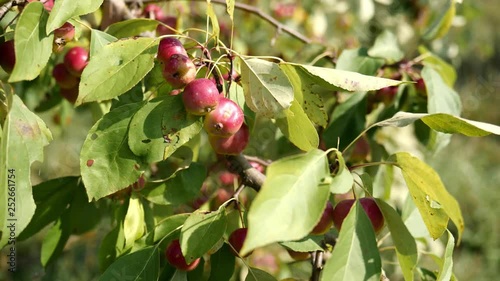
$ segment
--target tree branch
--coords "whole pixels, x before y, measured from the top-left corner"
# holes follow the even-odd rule
[[[235,8],[246,12],[254,14],[263,19],[275,27],[278,31],[282,31],[301,41],[306,44],[310,44],[314,41],[299,32],[284,25],[274,18],[268,14],[264,12],[259,8],[254,6],[242,3],[235,2]],[[143,3],[147,3],[168,2],[172,0],[142,0]],[[226,5],[226,0],[211,0],[211,3],[222,5]],[[139,0],[123,0],[127,3],[137,2]],[[196,0],[199,1],[206,1],[204,0]]]
[[[257,191],[259,191],[265,180],[266,176],[251,166],[251,165],[243,155],[239,154],[240,155],[229,155],[225,157],[229,162],[229,171],[234,173],[239,174],[243,184],[252,188]]]
[[[311,281],[319,281],[320,279],[321,272],[323,267],[323,251],[316,251],[314,254],[313,262],[313,266],[312,270],[313,270],[311,278]]]

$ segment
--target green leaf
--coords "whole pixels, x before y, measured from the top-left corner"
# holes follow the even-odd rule
[[[462,108],[459,95],[451,88],[445,83],[439,73],[430,67],[425,66],[422,70],[422,76],[425,82],[426,87],[428,95],[428,113],[446,113],[454,115],[460,115]]]
[[[129,201],[128,209],[123,223],[124,225],[125,249],[130,248],[137,239],[138,239],[144,234],[145,230],[144,213],[144,209],[141,202],[139,198],[132,196]]]
[[[319,143],[319,137],[317,133],[316,129],[303,110],[300,106],[297,101],[294,100],[290,108],[284,111],[286,117],[277,119],[276,122],[282,133],[296,146],[300,149],[304,151],[309,151],[318,147]]]
[[[442,113],[432,114],[421,114],[405,112],[399,112],[391,118],[374,124],[374,126],[385,126],[402,127],[410,125],[417,120],[421,120],[431,128],[437,131],[450,134],[455,133],[459,133],[466,136],[473,137],[477,137],[486,136],[491,134],[500,135],[500,127],[492,124],[469,120],[464,118]]]
[[[121,257],[108,267],[101,277],[100,275],[99,281],[126,280],[158,280],[159,277],[160,261],[159,253],[157,247],[148,247]]]
[[[108,268],[122,252],[124,244],[123,229],[123,224],[119,223],[118,225],[109,232],[106,235],[103,239],[100,245],[98,256],[99,267],[101,272]]]
[[[269,118],[276,118],[285,116],[284,110],[288,109],[291,105],[294,98],[294,94],[292,86],[287,77],[280,68],[278,64],[260,59],[241,59],[241,83],[244,89],[246,104],[255,112]]]
[[[30,222],[19,236],[18,239],[20,241],[24,240],[34,235],[51,222],[56,221],[63,213],[67,211],[66,208],[73,198],[73,196],[76,191],[78,177],[66,177],[46,181],[33,187],[33,197],[36,204],[36,210]]]
[[[117,38],[109,34],[96,29],[91,29],[91,33],[90,52],[90,57],[92,57],[96,55],[104,46],[112,42],[117,41]]]
[[[300,69],[287,64],[280,64],[280,68],[284,71],[293,87],[295,100],[297,101],[312,122],[323,127],[327,126],[328,117],[322,100],[320,94],[331,91],[317,85],[312,78],[312,76],[305,73]]]
[[[375,75],[380,67],[385,63],[383,59],[375,58],[368,56],[367,49],[365,48],[358,48],[356,49],[343,50],[337,60],[336,69],[357,72],[361,74],[368,75]]]
[[[368,55],[374,57],[383,58],[387,60],[389,64],[400,61],[404,56],[404,52],[399,48],[398,43],[397,45],[398,40],[395,34],[394,34],[388,30],[384,30],[381,34],[378,35],[373,46],[368,50]]]
[[[286,63],[302,69],[316,79],[320,80],[322,84],[330,85],[330,87],[334,87],[353,92],[377,90],[386,87],[399,85],[405,82],[382,78],[364,75],[359,73],[335,69],[314,66]]]
[[[234,14],[235,4],[236,0],[226,0],[226,10],[232,22],[234,20],[233,16]]]
[[[452,87],[456,80],[457,75],[454,67],[427,49],[425,46],[421,45],[418,48],[420,54],[424,57],[423,62],[424,65],[432,68],[439,73],[443,80],[448,86]]]
[[[391,234],[392,239],[395,246],[398,259],[405,281],[410,281],[414,280],[414,271],[416,267],[418,255],[415,239],[407,229],[400,216],[392,207],[382,200],[378,199],[375,199],[384,217],[385,222]]]
[[[275,278],[270,274],[265,271],[255,268],[249,267],[248,269],[248,273],[245,279],[245,281],[276,281],[276,278]]]
[[[195,199],[199,194],[203,183],[206,178],[207,174],[206,168],[202,164],[196,163],[192,163],[188,168],[180,171],[163,183],[159,185],[146,186],[140,193],[148,200],[156,204],[164,205],[168,205],[172,204],[176,205],[188,203]]]
[[[229,281],[232,276],[234,272],[235,264],[235,257],[231,250],[230,246],[228,244],[224,244],[218,251],[210,256],[210,263],[211,267],[210,274],[208,281]]]
[[[107,27],[105,31],[108,34],[117,38],[123,38],[128,37],[137,36],[142,33],[147,31],[151,31],[155,30],[158,25],[158,21],[153,19],[143,18],[138,18],[134,19],[130,19],[114,23]]]
[[[170,216],[166,218],[160,222],[156,225],[154,231],[152,232],[153,236],[153,238],[152,243],[156,243],[165,237],[170,235],[176,231],[176,230],[180,230],[182,226],[190,214],[175,214],[177,215]]]
[[[444,260],[439,272],[439,274],[437,277],[437,281],[443,281],[452,280],[453,271],[452,273],[453,265],[453,251],[455,244],[455,240],[453,236],[449,230],[448,231],[448,239],[444,255]]]
[[[14,42],[16,62],[8,81],[11,83],[26,80],[31,80],[35,79],[46,65],[52,53],[53,34],[47,35],[45,31],[45,27],[48,18],[48,14],[45,10],[42,3],[38,2],[34,2],[28,4],[24,9],[16,25],[14,33]]]
[[[58,28],[62,26],[65,22],[74,17],[91,13],[95,11],[103,4],[103,0],[80,0],[76,1],[72,0],[58,0],[55,1],[47,23],[46,32],[49,33]]]
[[[464,228],[464,223],[460,208],[456,200],[445,188],[438,174],[429,166],[417,158],[405,152],[401,152],[393,155],[389,158],[389,161],[395,161],[397,166],[401,169],[410,193],[432,237],[436,239],[440,237],[446,229],[450,217],[458,229],[458,241],[460,241]]]
[[[342,150],[344,148],[352,141],[365,129],[366,124],[366,105],[365,92],[359,92],[352,95],[346,100],[335,108],[330,118],[330,123],[323,133],[323,139],[327,147],[337,147]]]
[[[102,210],[98,210],[96,202],[89,202],[84,185],[78,177],[77,179],[79,183],[76,190],[73,194],[73,198],[69,212],[69,220],[71,223],[71,233],[78,235],[90,231],[100,222],[101,218],[101,214]]]
[[[140,109],[133,117],[130,126],[128,143],[134,154],[143,157],[147,163],[157,162],[165,159],[173,154],[179,147],[183,145],[200,132],[203,126],[201,118],[187,113],[182,102],[181,95],[171,96],[170,95],[151,100]]]
[[[280,242],[281,245],[287,248],[297,252],[306,252],[323,251],[323,248],[321,246],[321,241],[323,238],[322,236],[314,235],[312,235],[296,241],[292,241]]]
[[[334,194],[342,194],[348,192],[352,187],[354,183],[353,177],[345,162],[345,161],[341,152],[335,149],[334,151],[336,155],[338,163],[338,170],[335,176],[331,179],[330,186],[330,192]]]
[[[375,234],[371,222],[358,200],[356,202],[343,222],[339,237],[330,257],[325,264],[321,279],[322,281],[337,280],[351,280],[355,281],[366,280],[370,280],[379,281],[381,273],[381,260],[377,246]]]
[[[105,115],[91,128],[83,145],[80,157],[80,168],[83,182],[84,182],[90,201],[99,199],[120,190],[137,181],[142,172],[140,159],[131,152],[128,146],[127,141],[128,126],[133,115],[139,108],[142,103],[135,103],[122,106],[111,111]]]
[[[207,0],[206,14],[210,19],[210,21],[212,25],[212,36],[215,36],[213,37],[218,38],[220,33],[220,29],[218,21],[217,16],[213,7],[210,0]]]
[[[284,158],[274,162],[268,166],[266,173],[267,177],[251,206],[248,215],[248,234],[240,254],[243,256],[256,248],[273,242],[298,240],[306,236],[314,227],[319,220],[322,214],[329,196],[329,187],[321,184],[329,172],[327,159],[324,151],[318,150],[312,150],[307,153]]]
[[[65,213],[46,233],[42,243],[41,250],[41,263],[45,268],[50,263],[54,262],[57,257],[62,253],[65,245],[70,236],[71,232],[70,225],[71,227],[71,222],[68,218],[68,213]]]
[[[43,162],[43,149],[52,139],[51,133],[43,121],[37,115],[30,111],[22,102],[18,95],[7,95],[7,104],[9,111],[3,124],[0,144],[0,180],[3,184],[0,187],[0,201],[3,208],[0,208],[0,228],[1,232],[0,249],[7,243],[10,231],[7,227],[15,219],[15,230],[16,236],[23,231],[30,221],[35,212],[35,204],[32,193],[31,177],[30,168],[32,163],[36,161]],[[12,205],[13,201],[15,201],[15,206]],[[15,208],[12,211],[10,207]]]
[[[455,0],[448,0],[442,9],[440,14],[435,19],[431,24],[425,31],[422,37],[424,40],[429,41],[441,38],[447,33],[452,24],[453,19],[456,13]]]
[[[191,214],[185,222],[181,230],[180,241],[182,251],[188,264],[207,253],[214,245],[222,239],[227,225],[227,219],[225,211],[225,208],[221,208],[217,211],[208,213],[204,212],[196,211]]]
[[[157,52],[158,40],[151,38],[133,38],[121,40],[105,45],[101,49],[95,56],[91,57],[89,62],[82,73],[78,98],[75,104],[79,105],[86,102],[107,100],[118,96],[129,90],[143,79],[146,75],[154,66],[154,57]]]

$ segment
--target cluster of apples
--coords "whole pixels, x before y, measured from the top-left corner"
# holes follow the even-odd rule
[[[160,41],[157,55],[157,59],[163,64],[162,69],[162,74],[166,81],[175,88],[184,88],[181,94],[185,109],[190,114],[205,117],[204,122],[204,128],[209,136],[209,142],[217,154],[234,155],[241,153],[248,143],[249,137],[249,132],[248,128],[244,123],[244,116],[243,111],[240,106],[233,101],[223,96],[219,91],[216,85],[212,80],[205,78],[196,78],[196,67],[188,56],[182,44],[178,39],[171,37],[166,37]]]
[[[78,96],[78,89],[81,75],[84,69],[88,65],[89,53],[85,48],[81,47],[73,47],[65,54],[63,62],[56,65],[53,70],[52,74],[56,82],[60,88],[60,94],[71,103],[75,102]]]
[[[157,5],[153,4],[149,4],[144,7],[143,12],[143,16],[147,18],[155,19],[161,22],[163,24],[159,24],[156,29],[156,32],[158,36],[165,35],[174,34],[174,31],[177,27],[177,18],[173,16],[169,16],[164,13],[162,9]]]

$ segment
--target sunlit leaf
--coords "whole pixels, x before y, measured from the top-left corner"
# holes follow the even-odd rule
[[[66,243],[70,237],[71,231],[71,223],[68,219],[68,212],[59,219],[56,222],[46,233],[42,243],[41,250],[41,264],[45,267],[50,263],[54,261],[62,252]]]
[[[227,221],[225,208],[221,208],[217,211],[208,213],[195,211],[188,218],[185,222],[181,230],[180,241],[182,251],[188,264],[208,252],[223,236],[226,229]]]
[[[314,126],[298,103],[297,101],[293,101],[291,107],[285,111],[286,117],[277,119],[276,122],[282,133],[296,146],[300,149],[304,151],[309,151],[318,147],[319,143],[319,137],[316,130]]]
[[[273,242],[298,240],[306,236],[314,227],[319,220],[322,214],[329,196],[329,189],[327,185],[321,185],[324,178],[329,174],[327,158],[324,151],[318,150],[312,150],[307,153],[284,158],[274,162],[268,167],[266,173],[267,177],[260,191],[251,205],[248,215],[248,234],[240,254],[244,255],[256,248]]]
[[[102,4],[104,0],[80,0],[76,1],[72,0],[58,0],[54,1],[54,5],[50,13],[46,29],[47,33],[49,33],[56,29],[60,27],[67,21],[73,17],[88,14],[93,12],[97,10]]]
[[[142,103],[135,103],[122,106],[111,111],[105,115],[91,128],[83,145],[80,157],[80,167],[82,178],[84,183],[90,200],[99,199],[122,189],[135,182],[142,173],[141,166],[142,162],[140,158],[132,153],[127,142],[128,127],[131,119]]]
[[[157,53],[158,41],[153,38],[134,38],[132,39],[120,40],[103,46],[99,52],[94,56],[90,57],[90,61],[83,71],[80,84],[78,98],[75,104],[79,105],[86,102],[107,100],[118,96],[129,90],[143,79],[146,75],[154,66],[154,57]]]
[[[345,161],[341,152],[337,150],[333,150],[336,154],[337,159],[338,163],[338,170],[334,177],[332,177],[330,184],[330,192],[336,194],[342,194],[348,192],[352,188],[354,181],[353,177],[350,171],[347,167]]]
[[[368,75],[375,75],[378,69],[384,64],[384,60],[379,58],[375,58],[368,56],[367,50],[364,48],[358,48],[356,49],[351,49],[343,50],[337,60],[336,69],[357,72],[361,74]]]
[[[255,268],[249,268],[248,270],[248,274],[245,279],[245,281],[276,281],[276,278],[275,278],[270,274],[262,270]]]
[[[296,241],[292,241],[282,242],[280,244],[285,247],[294,251],[299,252],[305,252],[322,251],[323,249],[321,245],[322,236],[318,236],[317,235],[313,236],[308,236],[302,239]]]
[[[105,32],[112,36],[118,38],[122,38],[136,36],[140,35],[142,32],[151,31],[155,30],[158,25],[158,21],[153,19],[145,18],[136,18],[117,22],[112,24],[106,28]]]
[[[439,281],[443,281],[452,280],[453,271],[453,250],[455,246],[455,240],[453,236],[449,230],[448,231],[448,239],[445,250],[443,259],[443,263],[441,267],[438,275],[436,280]]]
[[[356,201],[349,213],[342,223],[342,227],[339,234],[339,237],[330,257],[327,261],[323,270],[321,279],[322,281],[339,280],[368,280],[379,281],[381,273],[381,259],[377,246],[375,234],[370,220],[364,211],[359,201]]]
[[[145,231],[144,214],[144,209],[141,202],[139,198],[132,196],[129,201],[128,209],[123,223],[124,223],[125,248],[131,247],[135,241],[143,235]]]
[[[232,22],[234,20],[233,16],[234,14],[235,4],[236,0],[226,0],[226,10]]]
[[[9,82],[16,82],[24,80],[31,80],[35,79],[46,65],[52,53],[53,34],[47,35],[45,31],[45,27],[48,18],[48,14],[45,10],[42,3],[38,2],[32,2],[25,7],[16,25],[14,33],[14,42],[16,62],[9,78]]]
[[[432,68],[437,71],[448,86],[452,87],[456,80],[456,75],[457,77],[456,71],[453,66],[448,63],[427,49],[425,46],[421,45],[418,49],[420,54],[423,56],[423,63],[424,65]]]
[[[389,63],[393,63],[401,60],[404,56],[404,54],[399,47],[397,43],[398,41],[396,35],[388,30],[384,30],[380,35],[378,35],[373,46],[368,50],[368,54],[372,57],[382,58],[386,59]]]
[[[407,229],[400,216],[392,207],[382,200],[378,199],[375,199],[384,217],[386,225],[391,233],[392,240],[395,246],[398,259],[404,277],[406,281],[414,280],[414,272],[417,262],[417,257],[418,257],[415,239]]]
[[[436,239],[442,235],[446,229],[450,217],[458,229],[458,241],[460,241],[464,228],[464,223],[460,208],[457,201],[452,195],[448,193],[436,171],[422,161],[406,152],[400,152],[390,156],[389,161],[395,161],[401,170],[410,193],[432,237]]]
[[[447,0],[440,13],[431,24],[424,32],[422,38],[427,41],[438,39],[444,36],[448,31],[451,26],[456,13],[456,9],[455,4],[456,0]]]
[[[215,38],[217,38],[219,37],[220,29],[218,21],[217,16],[213,7],[210,0],[206,0],[207,2],[206,13],[209,18],[212,25],[212,33]]]
[[[10,236],[10,230],[6,227],[15,220],[15,230],[16,236],[23,231],[30,221],[35,212],[36,205],[33,198],[32,191],[30,167],[33,162],[38,161],[43,162],[43,148],[48,145],[52,138],[51,133],[41,118],[29,110],[23,103],[18,95],[9,94],[7,96],[7,103],[9,110],[2,126],[2,133],[0,141],[0,181],[3,183],[0,187],[0,201],[3,208],[0,208],[0,227],[1,233],[0,248],[6,244]],[[15,202],[15,208],[8,208],[14,200]]]
[[[102,48],[103,47],[109,43],[113,42],[117,40],[117,38],[109,34],[96,29],[92,29],[91,32],[90,53],[90,57],[92,57],[98,53]]]
[[[287,77],[277,64],[267,61],[259,59],[241,59],[241,82],[244,89],[246,103],[253,111],[266,117],[273,118],[283,117],[285,115],[284,110],[290,107],[294,97],[293,89]]]

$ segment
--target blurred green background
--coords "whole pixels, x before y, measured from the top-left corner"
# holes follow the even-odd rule
[[[463,241],[454,254],[454,271],[459,280],[496,281],[500,275],[500,191],[500,136],[490,136],[483,138],[469,138],[455,135],[448,147],[430,159],[431,165],[436,168],[450,192],[457,198],[461,206],[465,222]],[[449,34],[432,46],[435,52],[453,64],[457,71],[458,77],[455,87],[463,102],[463,117],[499,125],[500,121],[500,33],[497,29],[500,25],[500,3],[496,0],[466,1],[458,6],[457,15]],[[98,230],[79,237],[71,238],[62,257],[47,271],[55,274],[43,279],[44,270],[40,264],[40,249],[43,235],[39,234],[34,238],[18,244],[17,250],[19,271],[14,280],[96,280],[99,273],[96,254],[103,236],[109,228],[109,222],[103,221]],[[54,140],[46,150],[46,163],[34,165],[34,182],[56,177],[78,174],[79,151],[87,132],[92,125],[92,116],[86,111],[73,110],[68,103],[56,109],[61,113],[59,122],[52,111],[42,115],[54,134]],[[368,32],[382,22],[360,23],[357,14],[348,9],[340,14],[336,9],[356,1],[324,1],[319,5],[314,1],[302,1],[304,17],[312,20],[304,22],[301,18],[282,21],[312,37],[320,33],[309,22],[315,23],[313,15],[317,16],[321,23],[321,12],[327,15],[331,12],[338,16],[326,22],[335,24],[326,26],[321,39],[333,46],[335,50],[362,45],[372,39]],[[303,44],[285,35],[277,37],[276,46],[269,45],[269,41],[276,35],[275,29],[247,14],[242,14],[241,25],[236,25],[234,47],[239,50],[257,55],[281,55],[290,60],[294,59],[301,53]],[[377,9],[381,6],[390,8],[384,10],[394,14],[396,18],[402,15],[402,11],[416,4],[426,6],[429,2],[407,0],[391,6],[377,4]],[[291,3],[295,1],[251,1],[272,14],[272,7],[281,2]],[[1,269],[5,269],[6,259],[3,251],[0,257]],[[0,272],[0,280],[9,280],[6,272]],[[69,123],[61,127],[55,123],[67,122],[65,118],[70,118]],[[303,61],[308,58],[300,54]],[[330,9],[320,9],[321,5]]]

